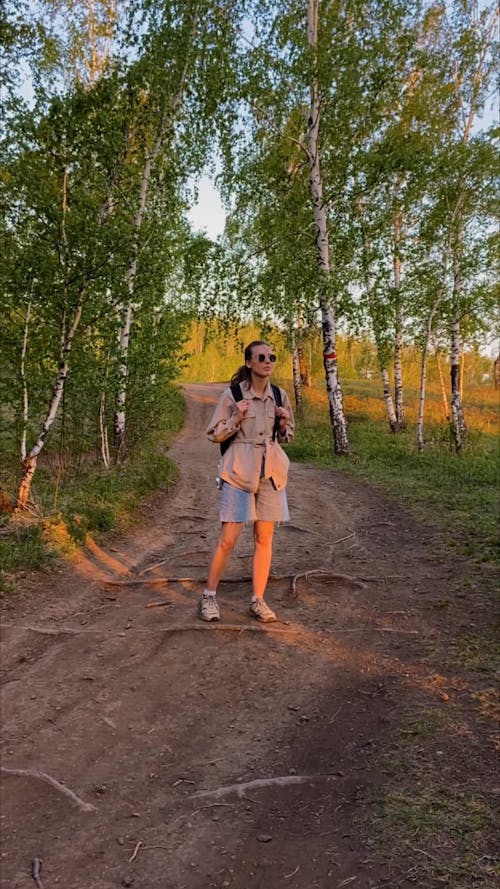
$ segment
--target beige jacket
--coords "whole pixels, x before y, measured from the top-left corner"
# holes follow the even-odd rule
[[[250,402],[247,412],[238,429],[235,419],[235,403],[229,386],[223,391],[207,429],[207,434],[211,441],[219,443],[232,436],[237,429],[236,437],[219,462],[219,477],[236,487],[251,492],[256,492],[261,477],[272,479],[278,491],[286,487],[289,463],[288,457],[278,442],[292,442],[294,431],[294,422],[292,408],[286,392],[281,389],[282,405],[291,415],[284,432],[279,434],[276,441],[272,442],[272,433],[275,417],[275,404],[272,389],[269,384],[262,396],[256,393],[248,383],[241,382],[242,396]]]

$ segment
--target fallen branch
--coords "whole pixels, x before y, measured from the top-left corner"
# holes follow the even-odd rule
[[[42,860],[36,857],[32,862],[32,877],[35,882],[37,889],[43,889],[43,885],[40,878],[42,865]]]
[[[199,791],[192,795],[191,798],[204,798],[212,796],[219,798],[227,795],[231,793],[236,793],[239,798],[244,798],[246,790],[272,786],[286,786],[294,784],[302,784],[314,781],[325,781],[336,780],[334,775],[291,775],[281,776],[264,779],[256,779],[252,781],[232,784],[207,791]]]
[[[96,807],[93,805],[84,801],[68,788],[51,776],[43,772],[32,769],[14,769],[1,766],[0,771],[5,774],[13,776],[29,777],[41,780],[48,784],[60,792],[82,811],[85,812],[96,811]]]

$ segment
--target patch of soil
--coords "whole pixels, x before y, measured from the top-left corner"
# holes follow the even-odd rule
[[[66,571],[32,578],[22,598],[8,601],[3,610],[3,728],[2,885],[7,889],[32,887],[31,860],[42,859],[42,885],[67,889],[229,889],[308,889],[314,887],[366,889],[414,885],[411,860],[387,863],[370,840],[370,821],[378,812],[379,794],[395,783],[391,750],[408,712],[453,712],[457,730],[449,736],[454,764],[445,779],[454,783],[467,767],[474,787],[482,787],[492,764],[491,723],[481,718],[474,695],[480,688],[474,674],[449,659],[450,642],[489,616],[478,595],[473,622],[462,589],[467,566],[444,562],[436,529],[418,524],[377,490],[342,473],[293,464],[288,488],[292,522],[277,529],[268,601],[280,616],[280,623],[260,627],[246,613],[251,585],[239,579],[250,574],[251,530],[246,528],[219,592],[223,621],[206,626],[196,619],[196,605],[218,529],[218,505],[215,484],[217,454],[204,432],[220,386],[187,386],[187,421],[170,454],[180,467],[180,479],[174,493],[154,495],[140,510],[138,526],[104,550],[92,543]],[[8,769],[47,773],[95,808],[85,812],[68,796],[36,775],[9,774]]]

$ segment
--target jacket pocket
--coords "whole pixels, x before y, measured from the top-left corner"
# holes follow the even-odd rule
[[[276,444],[271,445],[271,470],[270,474],[278,490],[280,490],[286,486],[290,461],[284,450],[276,443]]]

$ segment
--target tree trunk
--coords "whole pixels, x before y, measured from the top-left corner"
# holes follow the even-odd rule
[[[401,302],[401,260],[399,251],[401,238],[401,221],[400,214],[396,213],[394,220],[393,268],[395,295],[395,321],[394,344],[394,375],[395,397],[395,409],[398,427],[398,431],[403,431],[406,427],[404,407],[402,361],[402,334],[403,322]]]
[[[318,12],[319,0],[308,0],[307,31],[313,70],[310,88],[310,105],[308,121],[308,153],[310,177],[309,177],[316,237],[316,252],[321,281],[320,305],[323,337],[323,359],[331,425],[333,434],[333,448],[336,455],[349,455],[350,449],[347,428],[347,421],[344,413],[342,392],[339,378],[336,347],[336,321],[334,308],[331,296],[331,282],[327,214],[323,199],[323,184],[320,165],[319,142],[320,120],[320,104],[317,56],[318,28]]]
[[[118,463],[124,458],[126,449],[127,387],[129,368],[129,346],[133,315],[133,305],[137,272],[141,230],[147,205],[151,178],[156,161],[163,146],[166,134],[172,127],[183,98],[189,66],[191,62],[188,51],[181,74],[178,91],[173,98],[170,108],[163,112],[155,142],[146,158],[142,172],[138,203],[133,222],[133,240],[132,255],[126,275],[126,283],[128,302],[122,311],[122,322],[119,335],[118,374],[118,387],[114,420],[115,458]],[[196,29],[196,17],[190,30],[193,37]]]
[[[303,406],[302,389],[302,384],[300,371],[299,348],[295,342],[292,348],[292,361],[293,383],[295,403],[297,414],[301,414]]]
[[[28,304],[26,312],[20,366],[20,374],[23,392],[23,421],[21,437],[20,450],[21,462],[25,461],[27,454],[26,441],[28,420],[29,416],[29,399],[26,375],[25,363],[26,359],[30,320],[31,314],[31,300]]]
[[[297,320],[297,327],[298,331],[296,339],[296,343],[300,378],[300,382],[302,387],[310,388],[311,384],[310,365],[305,359],[303,347],[302,343],[303,339],[303,318],[299,309]]]
[[[115,456],[116,462],[120,462],[125,456],[126,428],[126,407],[127,391],[129,346],[133,312],[132,304],[128,303],[122,311],[122,322],[119,333],[119,341],[118,388],[114,421],[114,434]],[[129,268],[128,278],[131,273]]]
[[[456,453],[460,452],[467,436],[467,430],[460,391],[460,333],[459,310],[461,291],[461,271],[458,253],[458,245],[454,247],[454,270],[451,329],[450,367],[451,389],[451,427]]]
[[[438,370],[440,381],[440,386],[442,398],[443,406],[444,418],[448,423],[450,419],[450,412],[446,390],[442,368],[441,361],[438,349],[435,346],[435,353],[437,362]]]
[[[425,398],[426,390],[427,363],[429,348],[430,332],[426,337],[422,353],[419,396],[419,403],[416,438],[418,450],[423,450],[424,446],[424,439],[423,435],[424,421]]]
[[[107,423],[106,422],[106,391],[102,390],[100,398],[99,413],[100,445],[101,457],[106,470],[109,470],[111,462],[110,457]]]
[[[37,466],[37,455],[26,457],[23,466],[23,474],[18,491],[16,505],[16,510],[22,511],[27,509],[32,480]]]
[[[383,390],[383,395],[386,406],[387,414],[391,431],[394,433],[398,431],[398,423],[395,411],[391,390],[389,374],[387,368],[381,366],[380,370]]]
[[[29,498],[32,480],[36,468],[38,456],[44,446],[46,439],[49,434],[57,414],[60,402],[64,392],[65,384],[69,368],[69,358],[75,334],[80,322],[84,302],[80,302],[76,309],[71,327],[67,335],[60,364],[53,389],[47,413],[37,440],[23,464],[23,474],[18,492],[16,508],[20,510],[25,509]]]
[[[302,387],[311,388],[311,380],[310,367],[306,360],[304,354],[303,346],[299,343],[297,346],[299,369],[300,379]]]

